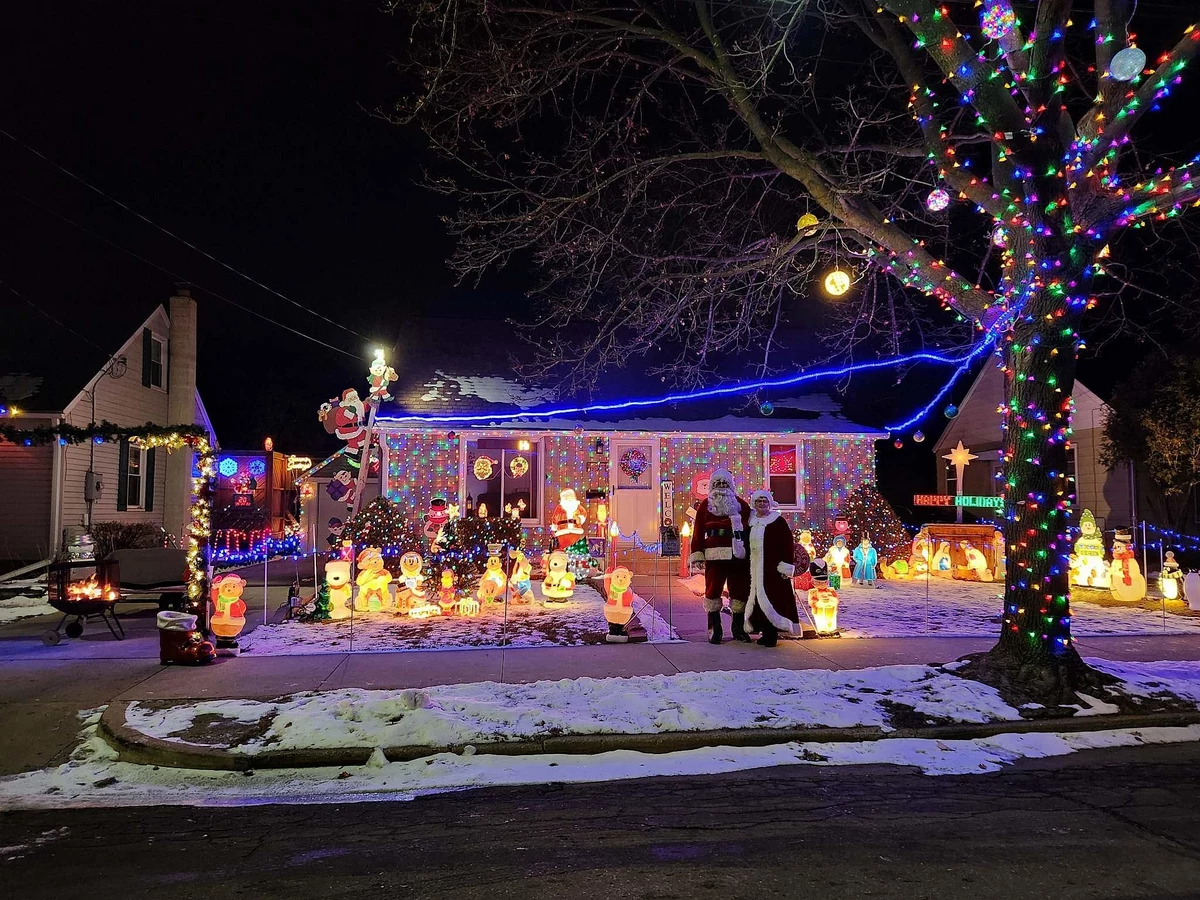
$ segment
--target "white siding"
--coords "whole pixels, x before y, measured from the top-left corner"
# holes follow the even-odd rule
[[[75,444],[64,448],[65,464],[63,490],[63,526],[82,525],[87,522],[87,509],[84,497],[84,479],[90,463],[101,478],[103,485],[102,497],[94,504],[92,522],[115,521],[133,522],[146,521],[162,524],[166,472],[164,452],[160,450],[156,460],[154,510],[149,512],[139,509],[117,510],[117,484],[119,449],[114,443],[94,444]],[[132,426],[152,422],[166,425],[168,394],[164,389],[142,386],[142,331],[139,327],[119,354],[127,358],[127,370],[120,379],[102,375],[95,382],[95,422],[108,421],[121,426]],[[67,409],[66,422],[84,427],[93,420],[91,400],[84,393]],[[148,326],[165,345],[171,324],[161,307],[151,318]]]

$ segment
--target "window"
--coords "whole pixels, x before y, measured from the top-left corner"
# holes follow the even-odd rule
[[[142,383],[144,387],[165,388],[164,352],[165,343],[147,328],[142,333]]]
[[[126,475],[126,488],[127,506],[131,508],[142,508],[143,462],[144,450],[133,448],[129,454]]]
[[[512,515],[514,509],[523,521],[534,522],[539,521],[541,476],[540,467],[540,443],[536,439],[520,438],[480,438],[467,441],[464,479],[466,496],[464,514],[468,511],[477,512],[481,504],[485,506],[489,516]]]
[[[957,467],[946,461],[946,493],[950,495],[957,495],[958,493]]]
[[[767,486],[779,507],[802,509],[804,505],[802,449],[799,444],[768,444],[766,466],[768,475]]]
[[[130,444],[128,440],[122,440],[119,446],[117,489],[117,510],[138,509],[152,511],[154,507],[155,463],[155,451],[142,448]]]

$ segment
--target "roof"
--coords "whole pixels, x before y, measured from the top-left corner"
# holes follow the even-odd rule
[[[504,322],[426,319],[407,322],[392,363],[399,376],[390,389],[394,399],[381,407],[376,420],[379,425],[392,428],[535,428],[541,430],[573,430],[751,434],[826,433],[881,438],[887,433],[846,419],[839,403],[823,393],[770,399],[775,409],[770,416],[762,414],[748,392],[713,398],[550,417],[535,415],[539,409],[588,406],[588,400],[560,395],[553,385],[524,383],[514,375],[515,354],[525,349],[514,328]],[[605,373],[599,392],[603,403],[616,398],[652,398],[658,381],[646,378],[643,372],[628,369]],[[409,416],[481,416],[478,422],[417,423],[402,417]],[[510,418],[515,412],[529,415]]]
[[[162,304],[154,302],[131,302],[116,308],[107,304],[72,304],[70,313],[65,319],[53,316],[26,302],[16,301],[5,313],[3,335],[0,339],[0,401],[34,412],[61,412],[89,383]]]

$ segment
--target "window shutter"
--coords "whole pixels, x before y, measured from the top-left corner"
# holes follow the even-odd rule
[[[142,383],[144,387],[151,387],[151,348],[152,334],[149,329],[144,328],[142,334]]]
[[[128,477],[130,448],[128,439],[122,439],[119,444],[118,474],[117,481],[117,507],[118,511],[128,510]]]
[[[155,471],[156,448],[149,448],[146,453],[144,470],[142,474],[143,479],[143,510],[152,511],[154,507]]]

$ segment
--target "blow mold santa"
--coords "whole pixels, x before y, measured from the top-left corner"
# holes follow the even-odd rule
[[[580,541],[584,536],[583,526],[586,520],[586,512],[573,489],[565,488],[560,491],[558,503],[553,512],[552,521],[552,531],[557,540],[559,549],[566,550]]]
[[[747,547],[747,530],[751,512],[750,505],[735,494],[732,472],[720,468],[710,475],[708,496],[697,506],[689,563],[694,566],[703,566],[705,577],[704,607],[707,613],[711,644],[720,644],[722,639],[721,611],[723,590],[728,588],[733,616],[731,630],[735,640],[746,642],[750,640],[744,629],[743,617],[750,589],[750,562]]]

